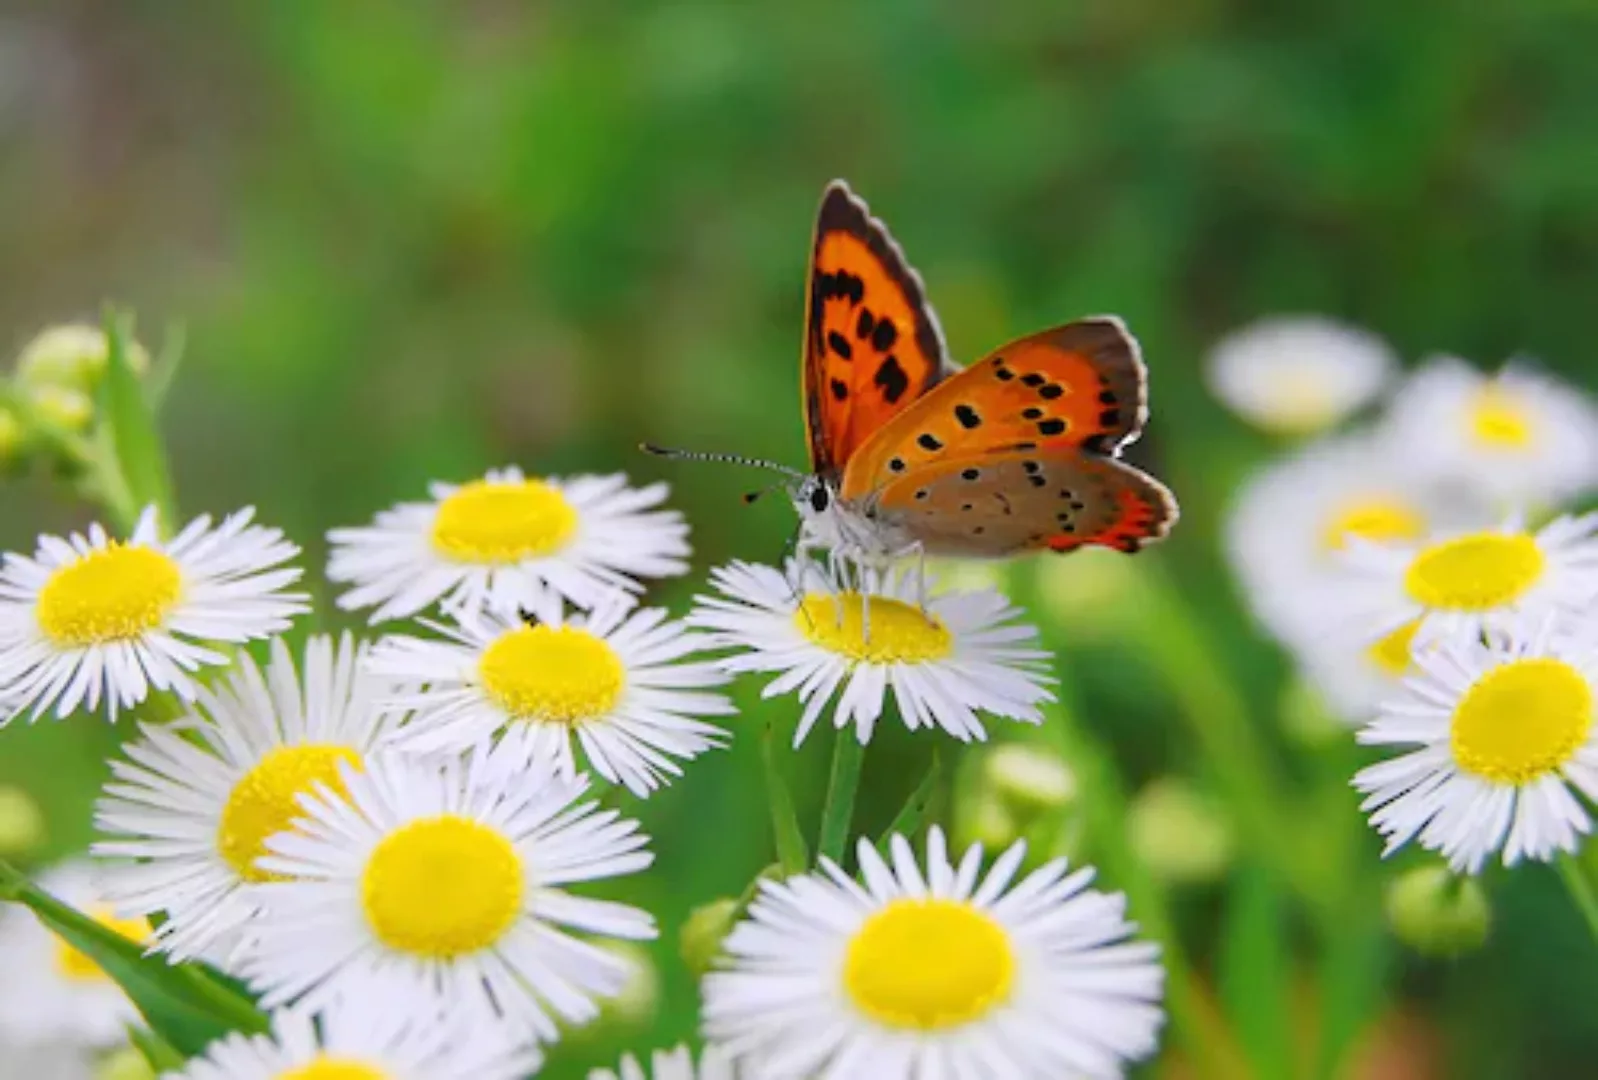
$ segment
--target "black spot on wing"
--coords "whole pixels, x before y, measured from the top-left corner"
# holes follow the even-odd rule
[[[824,272],[817,275],[816,295],[822,300],[837,298],[847,299],[853,305],[858,305],[864,297],[864,280],[844,269],[829,273]]]
[[[1047,381],[1041,373],[1033,372],[1022,376],[1021,381],[1026,385],[1034,388],[1042,386]]]
[[[872,346],[879,352],[885,353],[892,348],[897,339],[898,333],[896,326],[891,320],[885,319],[876,323],[871,338]]]
[[[929,452],[935,452],[943,449],[943,443],[933,435],[929,433],[923,433],[917,437],[917,444]]]
[[[832,351],[844,360],[852,360],[852,348],[846,338],[836,331],[829,331],[827,335],[827,345]]]
[[[966,404],[960,404],[955,407],[954,414],[961,426],[969,430],[981,426],[981,418],[974,408]]]
[[[1056,436],[1064,433],[1066,429],[1066,422],[1058,418],[1052,418],[1038,422],[1039,433],[1045,436]]]
[[[856,337],[861,340],[869,340],[873,331],[874,317],[870,310],[862,307],[859,313],[855,330]]]
[[[832,379],[829,384],[832,395],[839,402],[846,400],[849,395],[849,390],[847,385],[844,381],[837,379]]]
[[[890,404],[896,404],[909,389],[909,378],[895,356],[889,356],[879,364],[873,379],[874,383],[882,389],[884,399]]]
[[[1064,392],[1062,387],[1057,384],[1048,384],[1039,388],[1038,392],[1040,397],[1051,400],[1056,399],[1062,396]]]
[[[979,469],[972,467],[968,467],[961,472],[961,477],[967,481],[975,481],[980,478],[981,474]]]

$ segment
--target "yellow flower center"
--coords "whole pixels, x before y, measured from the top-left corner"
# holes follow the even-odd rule
[[[56,971],[67,981],[81,983],[112,982],[96,962],[61,938],[56,937],[54,959]],[[99,924],[136,943],[146,943],[152,935],[152,928],[146,918],[126,919],[117,918],[109,906],[96,904],[89,907],[85,912]]]
[[[955,901],[898,899],[871,916],[849,942],[845,960],[844,983],[852,1002],[867,1015],[888,1026],[926,1031],[950,1028],[976,1020],[1007,997],[1013,984],[1016,960],[1006,932],[991,916],[967,904]]]
[[[253,883],[286,879],[258,868],[255,861],[267,852],[266,841],[273,836],[290,830],[294,819],[305,816],[297,796],[311,793],[316,782],[324,784],[341,797],[348,796],[337,768],[342,761],[360,769],[360,756],[347,746],[304,744],[273,748],[235,784],[222,811],[216,837],[217,851],[242,880]]]
[[[1475,441],[1488,448],[1516,450],[1528,448],[1533,441],[1534,434],[1530,418],[1520,402],[1502,388],[1492,383],[1478,391],[1468,413],[1469,432]]]
[[[389,1080],[391,1074],[385,1069],[351,1058],[330,1056],[319,1054],[310,1062],[276,1074],[273,1080]]]
[[[885,663],[893,662],[917,663],[946,658],[953,650],[953,636],[937,617],[894,599],[851,591],[836,595],[808,593],[794,616],[796,625],[811,642],[856,662]],[[866,633],[866,610],[869,605],[869,638]]]
[[[55,570],[40,591],[35,613],[40,627],[53,644],[63,647],[79,647],[134,638],[160,627],[180,595],[182,580],[178,564],[165,553],[145,546],[130,546],[115,541]]]
[[[1416,619],[1387,634],[1369,647],[1367,654],[1382,671],[1395,678],[1404,675],[1411,668],[1414,639],[1422,620]]]
[[[523,861],[509,840],[497,830],[462,817],[448,814],[412,822],[387,835],[371,853],[361,878],[362,898],[366,918],[378,940],[391,949],[432,959],[447,960],[493,946],[516,920],[522,909],[525,889]]]
[[[1419,539],[1425,533],[1426,523],[1424,517],[1413,508],[1395,500],[1385,499],[1373,499],[1345,504],[1327,522],[1322,534],[1322,544],[1326,551],[1341,551],[1350,536],[1378,543]]]
[[[433,545],[442,555],[463,562],[487,564],[514,563],[524,559],[548,555],[560,550],[577,527],[578,514],[559,489],[536,480],[512,481],[475,481],[465,485],[443,500],[438,509],[432,532]]]
[[[625,668],[616,653],[604,640],[579,627],[521,626],[502,635],[485,649],[479,663],[479,677],[488,696],[511,716],[523,720],[573,724],[608,713],[620,699],[625,685]]]
[[[1460,768],[1490,781],[1511,784],[1525,784],[1562,767],[1586,739],[1593,722],[1593,693],[1588,681],[1566,662],[1549,658],[1516,659],[1487,673],[1473,684],[1455,708],[1451,726],[1451,751]]]
[[[1421,551],[1410,564],[1404,579],[1405,592],[1416,602],[1427,608],[1479,612],[1501,607],[1518,599],[1542,577],[1546,559],[1533,538],[1527,535],[1477,534],[1438,543]]]

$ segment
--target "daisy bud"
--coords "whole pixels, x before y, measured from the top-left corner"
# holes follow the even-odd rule
[[[625,962],[630,972],[626,982],[618,995],[601,1003],[600,1024],[631,1028],[641,1028],[649,1024],[657,1015],[660,998],[660,977],[651,952],[643,946],[629,941],[608,941],[602,943],[602,947]]]
[[[1150,783],[1137,794],[1130,809],[1128,825],[1130,842],[1139,855],[1156,875],[1173,884],[1199,884],[1217,880],[1225,873],[1232,860],[1235,847],[1232,831],[1211,798],[1194,784],[1176,777],[1166,777]]]
[[[46,821],[38,804],[26,791],[14,786],[0,786],[0,857],[12,859],[30,854],[43,844],[47,837]]]
[[[720,953],[723,941],[740,915],[740,902],[733,898],[721,898],[695,908],[681,927],[679,938],[679,953],[691,973],[697,978],[707,973]]]
[[[100,327],[87,324],[65,324],[45,329],[24,347],[17,361],[18,379],[33,388],[52,386],[86,392],[93,390],[106,370],[109,355],[106,336]],[[141,344],[130,340],[127,344],[127,360],[134,373],[142,376],[150,366],[149,354]]]
[[[1385,902],[1387,920],[1396,937],[1417,952],[1428,956],[1451,957],[1480,948],[1486,940],[1491,926],[1491,909],[1485,892],[1475,877],[1453,875],[1445,865],[1436,864],[1419,867],[1402,873],[1388,884]]]
[[[954,841],[961,847],[977,843],[989,850],[1006,848],[1021,838],[1023,831],[1021,825],[1002,800],[990,792],[975,792],[956,799],[953,824]]]
[[[97,1067],[94,1075],[96,1080],[155,1080],[156,1074],[141,1053],[132,1047],[125,1047],[106,1057]]]
[[[94,414],[94,401],[88,394],[72,388],[58,385],[41,385],[28,389],[28,399],[31,410],[39,419],[51,426],[73,432],[81,432],[88,428]]]
[[[983,758],[983,777],[986,787],[1018,817],[1027,818],[1048,812],[1064,810],[1077,800],[1078,788],[1076,778],[1062,759],[1042,746],[1012,741],[993,747]]]
[[[26,430],[23,423],[12,409],[0,407],[0,471],[20,461],[26,442]]]

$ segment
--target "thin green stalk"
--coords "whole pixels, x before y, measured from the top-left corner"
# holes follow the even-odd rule
[[[864,756],[864,746],[851,728],[837,731],[827,793],[822,815],[818,843],[818,854],[840,863],[848,841]]]
[[[809,866],[809,855],[788,785],[781,773],[775,746],[776,738],[773,726],[768,726],[762,741],[762,756],[769,805],[773,826],[775,846],[781,868],[786,875],[802,874]]]
[[[1593,883],[1581,862],[1567,853],[1558,860],[1559,872],[1574,905],[1582,917],[1596,944],[1598,944],[1598,895],[1595,891]]]

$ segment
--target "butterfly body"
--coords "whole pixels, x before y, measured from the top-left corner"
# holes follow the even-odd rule
[[[1122,448],[1137,438],[1147,417],[1147,375],[1135,341],[1118,317],[1082,319],[1017,339],[963,370],[952,364],[920,281],[883,225],[840,180],[827,187],[817,219],[808,289],[803,374],[805,412],[813,473],[793,487],[793,501],[801,520],[799,544],[860,565],[881,565],[907,555],[997,558],[1033,551],[1069,551],[1089,543],[1129,552],[1166,534],[1178,515],[1175,501],[1163,484],[1118,458]]]

